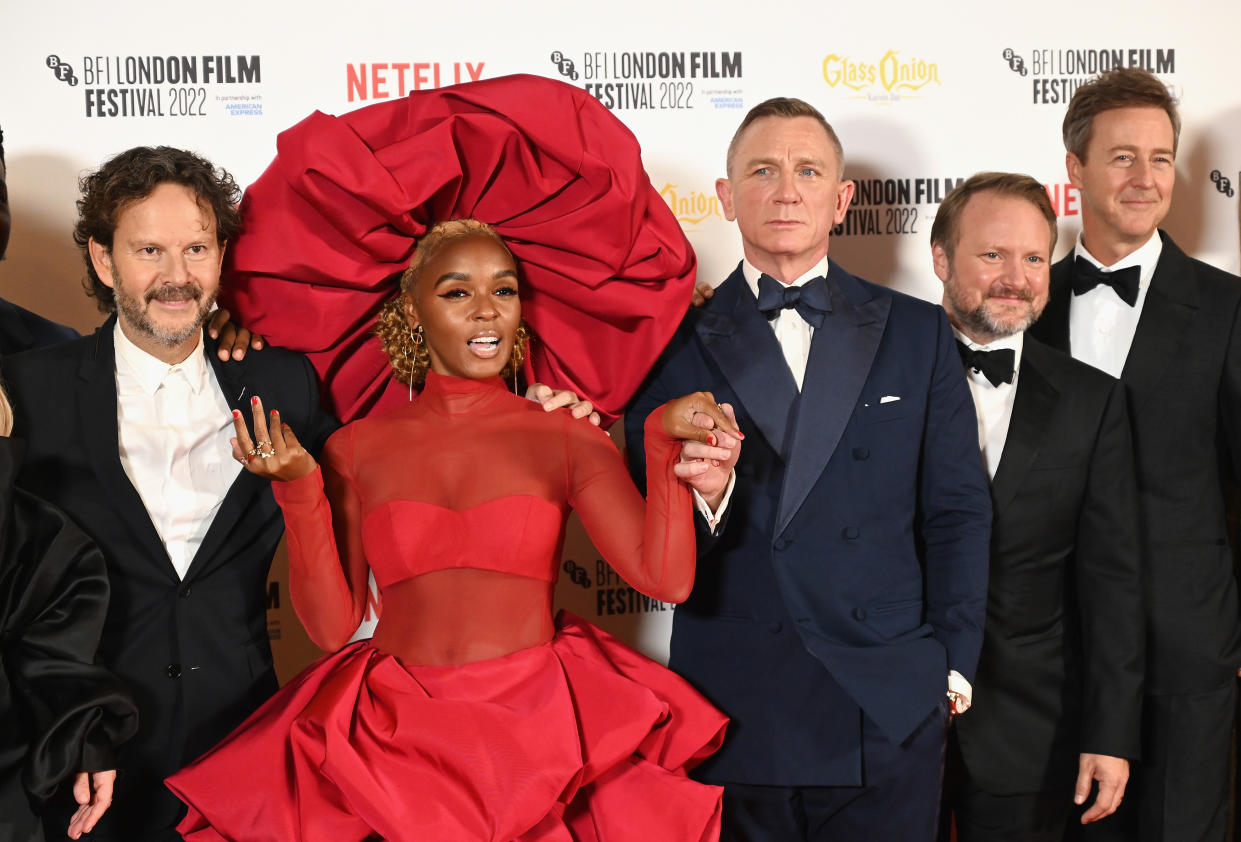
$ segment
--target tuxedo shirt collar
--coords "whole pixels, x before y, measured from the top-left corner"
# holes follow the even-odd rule
[[[206,360],[201,331],[198,336],[198,343],[185,360],[171,365],[155,357],[139,347],[124,334],[118,317],[114,330],[114,341],[116,352],[116,363],[136,383],[143,393],[149,396],[154,395],[171,369],[178,368],[183,372],[194,394],[199,395],[210,385],[209,367]]]
[[[1083,258],[1102,270],[1110,272],[1136,265],[1141,266],[1137,301],[1134,307],[1140,312],[1145,296],[1149,288],[1163,248],[1162,239],[1157,229],[1145,244],[1111,265],[1105,265],[1086,249],[1080,231],[1075,242],[1074,254]],[[1110,287],[1101,285],[1081,296],[1083,298],[1096,294],[1117,295]]]
[[[1014,376],[1011,383],[993,384],[981,373],[965,368],[966,378],[975,407],[978,442],[988,474],[994,480],[1000,464],[1011,426],[1024,344],[1024,332],[1019,332],[984,345],[974,342],[954,328],[955,337],[972,350],[992,351],[1010,349],[1014,351]]]
[[[971,350],[990,351],[1009,349],[1014,350],[1014,378],[1012,383],[1001,383],[1001,387],[1010,389],[1015,387],[1019,376],[1024,341],[1024,331],[1017,332],[1009,336],[998,339],[988,344],[982,344],[975,342],[953,326],[953,332],[957,340],[961,342]],[[966,368],[966,375],[973,382],[991,389],[997,388],[982,373]]]
[[[759,278],[763,273],[746,259],[742,259],[741,268],[744,279],[757,301],[759,295],[758,284]],[[800,286],[817,277],[826,277],[829,267],[828,258],[825,256],[807,272],[795,279],[790,286]]]

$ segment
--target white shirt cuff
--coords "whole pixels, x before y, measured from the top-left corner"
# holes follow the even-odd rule
[[[717,509],[713,511],[698,491],[691,488],[692,495],[696,509],[706,520],[710,530],[714,534],[726,510],[734,488],[736,475],[733,469],[730,473],[723,497]]]
[[[972,686],[968,680],[956,670],[951,670],[948,676],[948,691],[951,693],[956,693],[960,695],[965,699],[967,703],[972,703]]]

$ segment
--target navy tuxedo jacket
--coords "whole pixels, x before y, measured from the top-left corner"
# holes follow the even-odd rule
[[[1233,682],[1241,660],[1241,616],[1226,520],[1225,490],[1241,476],[1241,279],[1189,257],[1162,231],[1163,248],[1120,379],[1126,390],[1135,451],[1141,529],[1147,552],[1147,691],[1160,694],[1204,692]],[[1059,349],[1070,353],[1069,319],[1075,256],[1070,254],[1052,267],[1050,304],[1029,333]]]
[[[947,319],[939,307],[854,278],[833,263],[827,276],[832,310],[814,334],[800,396],[773,332],[738,269],[720,286],[705,307],[689,312],[625,417],[632,470],[642,471],[641,420],[658,404],[691,391],[711,390],[718,401],[732,403],[745,436],[731,504],[718,536],[702,541],[695,590],[675,613],[670,664],[732,718],[724,748],[702,767],[705,779],[790,786],[861,784],[864,717],[891,743],[902,743],[943,704],[950,668],[972,680],[982,640],[991,504],[979,450],[974,409]]]
[[[119,457],[113,316],[93,334],[61,345],[3,359],[3,372],[15,413],[14,438],[26,440],[27,450],[17,484],[64,510],[104,552],[112,593],[97,659],[128,683],[139,706],[139,733],[118,752],[119,771],[114,803],[91,838],[130,840],[160,829],[170,835],[182,808],[161,781],[222,739],[277,688],[266,624],[266,575],[285,526],[267,481],[243,470],[233,482],[183,580],[177,574],[139,494],[128,479]],[[241,362],[219,362],[213,341],[205,337],[207,356],[229,405],[249,415],[251,396],[260,395],[267,409],[278,409],[310,452],[317,453],[338,423],[320,408],[315,374],[304,356],[281,349],[250,350]]]

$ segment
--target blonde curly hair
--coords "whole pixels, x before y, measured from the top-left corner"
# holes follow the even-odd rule
[[[480,234],[491,237],[508,251],[508,247],[495,229],[486,223],[469,218],[444,221],[432,226],[419,241],[409,267],[402,273],[399,293],[384,305],[378,318],[375,331],[394,371],[394,375],[399,382],[417,387],[423,386],[430,363],[430,358],[420,325],[417,330],[411,329],[405,313],[406,298],[411,294],[425,264],[448,243],[465,236]],[[530,332],[528,325],[523,320],[517,331],[510,359],[501,372],[503,378],[514,377],[524,364]]]

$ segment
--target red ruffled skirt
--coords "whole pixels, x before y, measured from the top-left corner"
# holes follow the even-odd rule
[[[361,641],[316,662],[265,704],[222,743],[166,782],[190,808],[178,830],[189,840],[348,842],[352,840],[475,840],[537,842],[717,840],[721,789],[692,781],[684,773],[719,748],[727,720],[681,678],[581,619],[562,613],[553,641],[499,658],[457,666],[409,666]]]

